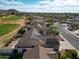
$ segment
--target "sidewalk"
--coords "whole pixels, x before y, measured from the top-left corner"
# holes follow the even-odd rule
[[[60,33],[60,35],[64,40],[64,42],[60,42],[61,46],[60,48],[63,49],[73,49],[77,50],[77,51],[79,55],[79,51],[73,46],[71,45],[73,44],[69,43]],[[72,32],[66,29],[68,28],[66,27],[65,26],[65,30],[71,33],[72,34],[78,38],[79,38],[79,36],[78,36]]]
[[[59,34],[62,39],[64,39],[64,41],[60,41],[60,50],[59,48],[60,51],[66,49],[74,49],[76,48],[72,46],[61,34]]]

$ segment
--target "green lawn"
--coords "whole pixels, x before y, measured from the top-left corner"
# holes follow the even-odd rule
[[[23,17],[15,15],[11,15],[11,16],[5,18],[1,18],[1,20],[19,20],[23,18]]]
[[[20,24],[0,24],[0,36],[4,35],[10,32],[20,26],[18,25]]]

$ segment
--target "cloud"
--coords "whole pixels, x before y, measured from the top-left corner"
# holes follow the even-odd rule
[[[31,12],[77,12],[75,13],[79,12],[79,1],[77,0],[40,0],[38,3],[34,4],[26,4],[18,0],[19,1],[15,0],[0,0],[0,9],[16,9],[20,11]]]
[[[47,5],[51,6],[50,5],[54,6],[58,6],[69,5],[73,5],[71,6],[75,5],[79,5],[79,4],[78,0],[51,0],[53,1],[49,0],[44,0],[46,1],[42,1],[39,3],[43,5]]]
[[[20,6],[24,6],[25,4],[19,1],[11,0],[0,0],[0,5],[7,6],[18,6],[16,5]]]

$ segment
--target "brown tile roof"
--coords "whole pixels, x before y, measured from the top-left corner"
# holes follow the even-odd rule
[[[45,44],[47,39],[49,39],[49,38],[56,38],[56,39],[54,39],[55,41],[59,41],[58,38],[54,37],[53,35],[40,36],[40,34],[38,32],[36,32],[36,29],[31,29],[29,32],[24,34],[24,36],[19,41],[18,44],[16,44],[15,48],[27,48],[28,47],[39,45],[39,44],[42,45]],[[33,30],[35,30],[33,31]],[[35,32],[34,31],[35,31]],[[36,32],[36,33],[35,32]],[[40,42],[40,43],[39,43]]]
[[[33,24],[32,28],[27,32],[29,33],[25,33],[23,37],[20,39],[18,43],[15,47],[16,48],[25,48],[38,45],[38,42],[40,42],[40,44],[45,44],[47,39],[50,38],[54,38],[54,36],[50,35],[48,35],[42,36],[39,32],[40,29],[43,30],[43,29],[39,28],[37,25],[39,23],[33,23]],[[44,26],[43,28],[45,29]],[[41,26],[42,26],[42,25],[41,24]],[[46,30],[44,30],[44,31],[45,31]],[[58,40],[58,39],[57,38],[57,40]]]
[[[23,57],[21,58],[24,59],[39,59],[39,48],[35,47],[37,48],[32,48],[32,49],[24,53]]]
[[[54,49],[49,48],[45,48],[40,46],[36,46],[38,47],[33,48],[30,50],[25,52],[22,58],[23,59],[58,59],[57,55],[55,51],[52,50]]]
[[[19,41],[16,45],[15,48],[25,48],[38,45],[40,41],[40,44],[44,43],[40,40],[38,39],[40,39],[39,36],[41,36],[37,33],[33,31],[35,29],[31,29],[29,32],[24,34],[24,35]]]

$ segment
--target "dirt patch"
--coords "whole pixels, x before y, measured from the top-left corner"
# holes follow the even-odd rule
[[[11,24],[20,24],[22,26],[26,25],[25,24],[25,20],[23,19],[19,20],[7,20],[9,21],[4,20],[6,21],[0,20],[0,23],[4,24],[8,24],[6,23]]]

